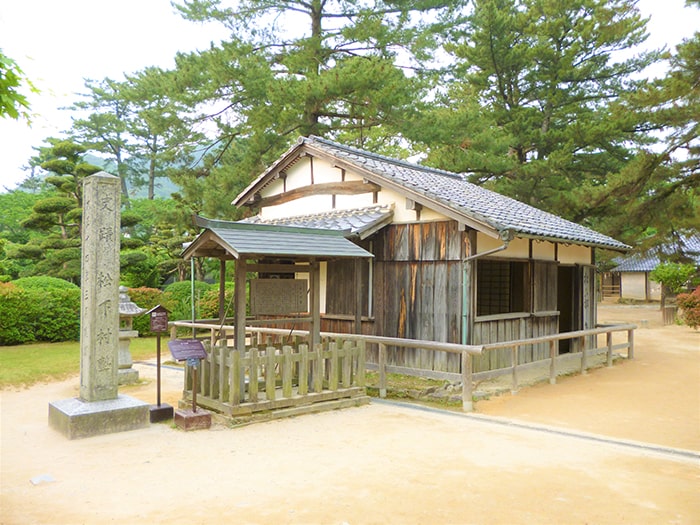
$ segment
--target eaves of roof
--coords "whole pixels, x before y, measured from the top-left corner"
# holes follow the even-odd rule
[[[299,155],[307,153],[329,159],[334,165],[355,170],[369,181],[394,190],[457,221],[491,236],[507,241],[515,237],[533,238],[603,248],[626,252],[630,247],[608,236],[516,200],[467,182],[465,176],[386,157],[336,143],[322,138],[312,136],[307,138],[302,137],[274,164],[244,190],[232,204],[241,205],[251,200],[254,194],[286,166],[297,159]]]

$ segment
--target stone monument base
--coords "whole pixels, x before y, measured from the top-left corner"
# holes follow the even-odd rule
[[[208,429],[211,427],[211,413],[206,410],[198,409],[196,413],[189,409],[176,409],[174,413],[174,421],[177,427],[183,430],[187,431],[191,430]]]
[[[149,404],[122,394],[115,399],[102,401],[87,402],[77,398],[72,398],[60,400],[49,403],[49,425],[63,434],[69,439],[76,439],[142,428],[149,426]]]
[[[138,383],[139,379],[139,371],[132,368],[122,368],[118,370],[118,385],[129,385],[133,384]]]

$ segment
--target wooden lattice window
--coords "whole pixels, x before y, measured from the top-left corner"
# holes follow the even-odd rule
[[[529,311],[529,280],[528,262],[517,261],[479,260],[477,266],[477,316],[493,315]]]

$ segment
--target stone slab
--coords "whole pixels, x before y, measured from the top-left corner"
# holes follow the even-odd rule
[[[208,410],[198,409],[195,413],[190,409],[178,409],[174,411],[174,421],[177,427],[186,431],[203,429],[207,429],[211,427],[211,414]]]
[[[49,403],[49,425],[71,440],[99,435],[144,428],[149,425],[149,405],[139,400],[120,394],[116,399],[89,402],[76,398],[63,399]]]
[[[118,385],[131,385],[139,382],[139,371],[132,368],[122,368],[118,370]]]
[[[174,410],[172,406],[166,403],[161,403],[161,405],[150,405],[150,422],[154,423],[168,420],[173,419],[174,414]]]

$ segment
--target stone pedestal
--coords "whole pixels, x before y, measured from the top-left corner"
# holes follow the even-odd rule
[[[189,409],[177,409],[174,413],[174,421],[177,427],[186,431],[204,429],[209,429],[211,426],[211,413],[202,409],[198,409],[196,413]]]
[[[118,370],[118,385],[126,385],[138,383],[139,378],[139,372],[132,368],[133,360],[130,351],[130,342],[132,338],[138,337],[138,331],[134,330],[120,330],[119,333]]]
[[[72,398],[49,402],[49,425],[70,439],[79,439],[104,434],[143,428],[149,426],[149,405],[139,400],[120,394],[116,399],[101,401],[86,402],[78,398]]]

